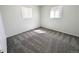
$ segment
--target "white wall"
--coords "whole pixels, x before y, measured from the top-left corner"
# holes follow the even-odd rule
[[[0,12],[0,51],[5,52],[7,52],[7,46],[5,33],[3,24],[1,14]]]
[[[33,18],[31,19],[23,19],[22,16],[21,11],[21,7],[25,7],[23,6],[0,6],[0,9],[2,14],[5,27],[7,37],[11,36],[24,32],[35,28],[40,27],[40,19],[41,21],[41,26],[44,27],[55,30],[66,33],[74,35],[79,36],[79,26],[78,28],[79,24],[79,6],[64,6],[63,11],[63,18],[58,20],[50,19],[49,16],[49,11],[51,7],[56,7],[54,6],[40,6],[42,7],[36,6],[24,6],[27,7],[32,7],[33,9]],[[40,10],[41,8],[41,12]]]
[[[40,21],[39,23],[40,19],[40,11],[39,13],[40,10],[38,6],[18,6],[14,5],[16,6],[12,6],[8,5],[10,6],[0,6],[0,7],[2,14],[3,19],[6,32],[7,37],[15,35],[29,30],[36,28],[40,26]],[[23,19],[22,17],[21,8],[23,7],[31,7],[33,11],[33,18],[31,19]]]
[[[79,36],[79,6],[64,6],[63,11],[63,18],[61,19],[56,20],[54,19],[50,19],[49,16],[49,12],[51,7],[55,7],[53,6],[45,6],[41,7],[41,26],[44,27],[55,30],[66,33],[71,34],[77,36]]]

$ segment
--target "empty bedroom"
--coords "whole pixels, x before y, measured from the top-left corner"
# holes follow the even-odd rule
[[[0,53],[79,53],[79,5],[0,5]]]

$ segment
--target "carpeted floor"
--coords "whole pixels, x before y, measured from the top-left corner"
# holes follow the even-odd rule
[[[7,46],[8,53],[78,53],[79,51],[79,38],[71,35],[66,34],[52,30],[51,30],[44,28],[39,28],[26,32],[24,32],[20,34],[7,38],[7,45],[8,47]]]

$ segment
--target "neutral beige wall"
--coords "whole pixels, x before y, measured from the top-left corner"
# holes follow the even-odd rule
[[[63,11],[63,15],[62,19],[56,19],[58,20],[52,19],[50,19],[49,16],[49,12],[51,7],[55,7],[53,6],[44,6],[42,7],[41,8],[41,26],[44,27],[55,30],[66,33],[71,34],[77,36],[79,36],[79,6],[64,6]]]
[[[16,6],[12,6],[8,5],[10,6],[0,6],[1,11],[3,19],[6,32],[6,35],[7,37],[15,35],[29,30],[36,28],[40,26],[40,21],[39,23],[40,19],[40,11],[39,13],[40,9],[39,11],[39,6],[18,6],[14,5]],[[21,8],[23,7],[31,7],[33,11],[33,18],[31,19],[23,19],[22,17]]]

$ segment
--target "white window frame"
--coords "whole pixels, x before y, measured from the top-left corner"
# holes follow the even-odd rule
[[[50,10],[50,18],[53,19],[53,18],[56,19],[62,18],[63,12],[63,6],[55,6],[57,7],[52,7]],[[57,12],[59,13],[56,13]]]
[[[22,15],[23,19],[27,19],[32,18],[33,14],[32,16],[32,8],[30,7],[22,7]]]

